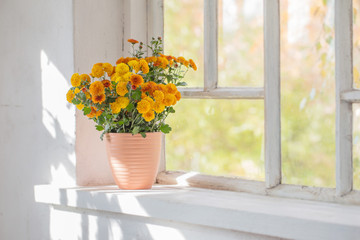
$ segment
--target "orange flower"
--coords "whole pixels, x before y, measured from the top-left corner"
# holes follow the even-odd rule
[[[153,106],[153,110],[157,113],[160,113],[164,111],[165,109],[165,105],[160,102],[158,102],[156,101]]]
[[[189,59],[190,67],[191,67],[196,71],[197,70],[197,66],[196,65],[192,59]]]
[[[181,98],[181,94],[178,90],[175,94],[175,96],[178,102]]]
[[[88,74],[81,74],[80,77],[81,80],[87,83],[90,83],[91,82],[90,78]]]
[[[133,39],[128,39],[128,42],[134,44],[139,43],[137,40]]]
[[[139,103],[138,101],[137,108],[138,112],[143,114],[144,113],[148,112],[151,108],[151,104],[147,101],[143,99],[143,101],[142,99]]]
[[[94,95],[92,96],[92,100],[94,103],[98,103],[100,104],[105,101],[106,97],[105,94],[101,94],[103,95]]]
[[[163,103],[165,106],[169,106],[174,105],[174,101],[176,104],[176,97],[174,95],[170,94],[165,94],[164,101],[163,99]]]
[[[113,69],[113,66],[109,63],[103,63],[102,66],[105,72],[107,72],[108,76],[112,75],[114,67]]]
[[[96,117],[99,117],[102,113],[101,109],[99,112],[98,110],[95,114]]]
[[[92,76],[97,77],[95,78],[99,78],[103,76],[104,74],[104,70],[102,66],[102,63],[98,63],[94,65],[92,69]]]
[[[142,113],[142,117],[146,120],[145,121],[149,122],[155,118],[155,114],[154,111],[151,110],[143,114]]]
[[[108,80],[102,80],[102,84],[103,84],[105,88],[107,88],[111,86],[111,82]]]
[[[170,83],[166,85],[166,92],[170,94],[175,94],[177,91],[177,87],[172,83]]]
[[[104,86],[101,81],[96,81],[94,82],[90,85],[90,86],[89,90],[91,94],[91,95],[96,96],[98,96],[104,94]]]
[[[97,110],[95,107],[91,107],[91,111],[88,115],[87,113],[87,117],[92,118],[96,116],[96,111],[97,113],[96,109]]]
[[[141,75],[135,74],[131,76],[130,79],[131,84],[137,86],[141,86],[139,85],[143,84],[144,80]]]
[[[164,98],[164,93],[161,91],[157,90],[155,91],[154,91],[153,95],[155,100],[158,102],[162,102]]]

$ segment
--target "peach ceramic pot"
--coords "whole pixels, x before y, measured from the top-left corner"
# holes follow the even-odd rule
[[[161,140],[162,132],[153,132],[151,133],[146,133],[146,138],[143,138],[140,134],[134,135],[130,133],[109,133],[105,134],[107,154],[114,179],[120,189],[134,190],[135,189],[150,189],[155,181],[156,176],[160,160],[161,146]]]

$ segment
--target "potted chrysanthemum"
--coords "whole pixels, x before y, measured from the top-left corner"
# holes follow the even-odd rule
[[[189,68],[196,70],[197,68],[193,60],[187,60],[183,57],[166,56],[162,54],[162,38],[153,39],[147,47],[152,56],[145,57],[144,44],[133,39],[128,40],[132,48],[132,57],[122,57],[116,61],[115,67],[109,63],[98,63],[94,65],[89,75],[76,73],[71,78],[71,87],[66,96],[68,102],[72,103],[90,119],[94,121],[97,130],[102,131],[101,140],[105,136],[108,157],[115,181],[121,189],[147,189],[151,187],[155,179],[160,157],[161,147],[161,133],[170,133],[171,127],[164,122],[169,113],[175,113],[174,106],[182,97],[177,87],[187,85],[182,80]]]

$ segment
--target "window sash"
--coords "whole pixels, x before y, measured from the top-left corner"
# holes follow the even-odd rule
[[[335,57],[336,61],[335,68],[336,94],[336,189],[318,188],[281,184],[281,139],[280,70],[280,21],[279,0],[264,0],[264,87],[240,87],[218,88],[218,68],[217,61],[218,57],[217,38],[217,16],[218,0],[204,0],[204,69],[204,88],[181,88],[180,91],[183,98],[198,99],[204,98],[225,99],[264,99],[265,123],[265,183],[248,180],[210,176],[199,174],[190,178],[195,180],[195,184],[188,181],[192,186],[218,188],[226,190],[235,190],[238,188],[230,187],[229,182],[237,181],[251,188],[239,187],[239,191],[255,192],[262,185],[266,186],[260,192],[267,194],[271,191],[281,195],[294,196],[298,198],[331,201],[350,202],[360,204],[360,200],[354,200],[353,196],[359,199],[359,191],[353,190],[352,130],[352,103],[360,103],[360,91],[353,89],[353,78],[352,33],[353,29],[352,22],[352,0],[335,0]],[[162,167],[157,179],[160,183],[173,182],[179,172],[165,172],[165,141],[163,141]],[[154,11],[154,7],[163,11],[163,0],[148,0],[152,7],[150,11]],[[163,15],[156,15],[161,19],[163,27]],[[157,34],[163,36],[163,28],[162,31]]]

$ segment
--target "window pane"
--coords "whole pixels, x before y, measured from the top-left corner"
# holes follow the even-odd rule
[[[239,100],[221,100],[201,99],[203,100],[182,99],[175,107],[176,113],[169,116],[167,121],[173,129],[166,139],[167,165],[167,170],[176,170],[195,171],[207,174],[233,176],[241,176],[249,179],[264,180],[263,131],[263,101]]]
[[[283,183],[327,187],[335,187],[335,105],[334,46],[334,1],[304,0],[281,0],[280,10],[281,14],[281,92],[282,135]]]
[[[264,73],[263,60],[263,0],[219,0],[218,17],[219,28],[218,29],[218,46],[219,86],[263,86]]]
[[[164,0],[164,51],[166,55],[173,55],[177,57],[182,56],[188,59],[193,59],[198,67],[197,71],[190,70],[187,74],[184,80],[188,83],[188,87],[203,87],[204,69],[204,52],[203,54],[204,46],[204,29],[203,0],[184,0],[180,1],[176,0]]]
[[[360,2],[359,0],[355,0],[354,2],[353,0],[353,9],[354,7],[353,16],[353,63],[354,67],[353,71],[354,77],[354,87],[358,89],[360,89],[360,42],[360,15],[359,17],[360,11]]]
[[[353,161],[354,175],[353,173],[354,181],[354,189],[356,189],[360,190],[360,104],[353,104]]]

